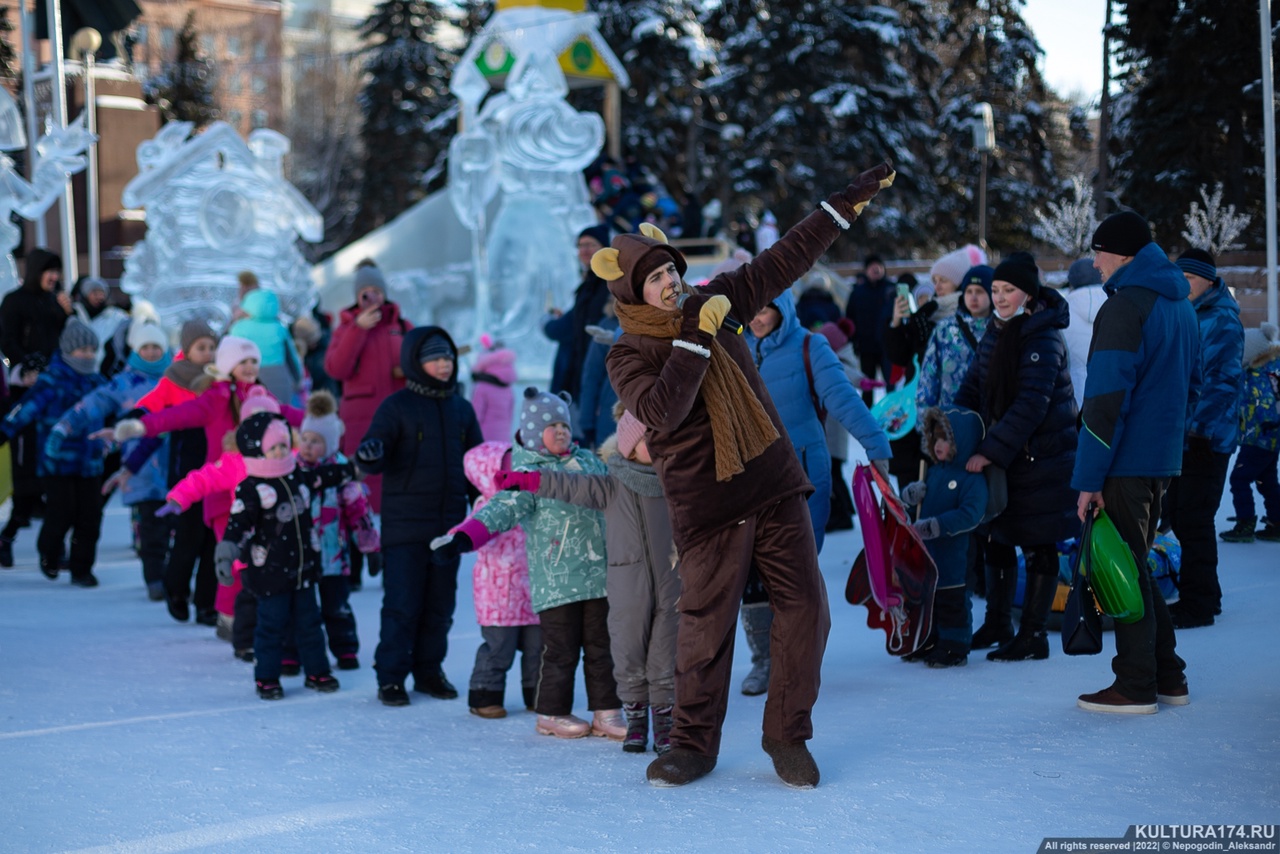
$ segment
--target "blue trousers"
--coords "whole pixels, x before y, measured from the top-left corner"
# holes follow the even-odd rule
[[[299,590],[257,597],[257,622],[254,636],[255,678],[260,681],[279,681],[284,645],[289,638],[291,625],[303,669],[308,676],[327,675],[332,671],[325,651],[320,612],[315,586],[311,585]]]
[[[1241,445],[1234,467],[1230,474],[1230,486],[1236,519],[1257,519],[1257,514],[1252,490],[1255,483],[1263,499],[1265,513],[1270,524],[1280,524],[1280,484],[1278,480],[1277,461],[1280,456],[1276,451],[1269,451],[1255,446]]]
[[[411,672],[416,682],[424,682],[442,671],[442,664],[447,652],[447,635],[452,625],[456,599],[458,559],[444,566],[433,563],[429,542],[384,547],[383,586],[380,638],[375,654],[374,666],[380,686],[403,683]]]

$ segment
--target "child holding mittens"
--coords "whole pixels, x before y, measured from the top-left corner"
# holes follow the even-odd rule
[[[592,733],[621,741],[626,733],[614,678],[608,627],[605,550],[601,514],[524,491],[499,492],[486,506],[431,544],[438,560],[455,560],[458,554],[481,547],[495,535],[520,525],[525,531],[533,610],[538,613],[543,635],[542,667],[536,699],[537,733],[575,739]],[[529,387],[524,392],[517,435],[520,444],[513,449],[512,466],[518,471],[540,472],[559,471],[603,474],[604,463],[572,442],[567,392],[557,396]],[[574,676],[581,653],[589,707],[595,713],[591,723],[572,715]]]
[[[532,609],[525,534],[518,526],[494,537],[477,550],[473,573],[473,598],[482,639],[470,679],[468,705],[471,713],[483,718],[495,719],[507,716],[504,704],[506,677],[518,650],[521,654],[522,689],[525,708],[534,710],[543,644],[538,617]],[[464,454],[464,468],[468,478],[481,494],[473,505],[478,512],[499,490],[495,477],[510,466],[512,450],[510,442],[486,441]]]
[[[351,464],[324,465],[305,472],[297,467],[292,451],[290,427],[282,416],[262,411],[245,419],[235,433],[247,475],[237,488],[223,539],[216,548],[216,570],[221,584],[231,584],[233,561],[242,560],[246,565],[241,574],[244,587],[257,597],[257,623],[254,637],[256,690],[261,699],[272,700],[283,698],[280,680],[283,649],[291,624],[306,675],[305,687],[324,693],[337,691],[340,683],[332,676],[325,650],[316,586],[320,576],[319,539],[312,525],[309,497],[317,491],[343,487],[355,476]]]
[[[598,455],[607,463],[607,475],[557,471],[500,473],[497,480],[502,487],[525,489],[539,496],[602,511],[606,525],[608,623],[615,677],[627,727],[622,750],[642,754],[647,748],[650,712],[652,712],[654,749],[660,756],[670,750],[678,612],[676,606],[681,587],[667,503],[645,440],[645,426],[616,404],[617,432],[602,443]]]
[[[929,407],[923,414],[921,423],[922,451],[932,463],[924,481],[911,482],[903,490],[902,498],[906,504],[919,507],[919,518],[915,525],[938,569],[938,579],[934,602],[934,629],[937,639],[934,645],[914,654],[910,660],[923,660],[929,667],[940,668],[966,665],[972,634],[972,618],[966,578],[969,535],[981,522],[987,506],[988,492],[984,474],[967,472],[965,464],[985,437],[985,429],[980,416],[973,411],[954,407]]]

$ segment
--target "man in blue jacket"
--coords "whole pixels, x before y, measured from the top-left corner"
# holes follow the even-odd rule
[[[1175,628],[1184,629],[1212,625],[1216,614],[1221,612],[1222,594],[1218,578],[1218,556],[1215,516],[1222,497],[1229,461],[1238,444],[1244,337],[1239,306],[1216,271],[1213,256],[1204,250],[1192,248],[1175,262],[1189,283],[1191,303],[1197,318],[1201,343],[1199,364],[1201,383],[1188,409],[1181,475],[1170,483],[1166,515],[1182,548],[1179,601],[1168,608]]]
[[[1135,557],[1144,608],[1143,618],[1132,624],[1115,623],[1117,653],[1112,663],[1116,681],[1107,689],[1079,696],[1078,706],[1089,711],[1135,714],[1155,714],[1158,702],[1180,706],[1188,702],[1184,662],[1177,654],[1174,628],[1160,590],[1152,584],[1146,558],[1154,538],[1162,496],[1170,478],[1180,474],[1187,402],[1198,379],[1199,333],[1186,279],[1151,237],[1147,221],[1132,211],[1111,215],[1100,224],[1092,239],[1096,266],[1105,280],[1108,299],[1096,316],[1090,348],[1079,441],[1072,482],[1079,494],[1078,513],[1082,521],[1091,505],[1106,511]]]

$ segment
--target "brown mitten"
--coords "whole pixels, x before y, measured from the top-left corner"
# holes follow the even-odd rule
[[[886,161],[860,174],[843,190],[832,195],[827,201],[841,216],[850,221],[856,218],[881,189],[891,186],[896,174],[890,162]]]

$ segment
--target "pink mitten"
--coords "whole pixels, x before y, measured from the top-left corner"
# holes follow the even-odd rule
[[[532,472],[498,471],[495,476],[495,484],[499,490],[515,489],[530,492],[537,492],[540,485],[540,472]]]
[[[861,391],[872,391],[872,390],[885,387],[885,382],[865,377],[859,381],[858,386]]]
[[[360,552],[366,554],[380,551],[380,539],[378,531],[371,526],[357,529],[354,534],[357,547]]]

